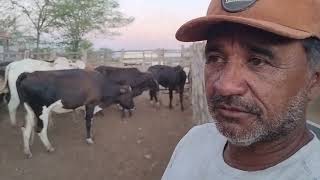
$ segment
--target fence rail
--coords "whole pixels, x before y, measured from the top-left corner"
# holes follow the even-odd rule
[[[0,62],[7,61],[15,61],[28,58],[50,61],[54,60],[57,57],[65,57],[69,59],[76,60],[82,60],[87,63],[95,65],[104,64],[110,64],[114,63],[123,66],[149,66],[157,64],[168,65],[172,66],[179,65],[186,67],[190,67],[190,58],[192,57],[190,49],[182,47],[181,49],[166,49],[144,50],[132,50],[110,51],[84,51],[72,53],[47,52],[43,53],[36,53],[28,51],[20,52],[10,52],[0,53]]]

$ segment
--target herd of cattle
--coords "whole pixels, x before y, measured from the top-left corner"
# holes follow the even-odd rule
[[[107,66],[100,66],[93,68],[89,68],[81,61],[74,62],[60,57],[53,62],[48,62],[30,59],[19,60],[6,65],[4,75],[4,82],[0,90],[1,97],[8,103],[8,108],[11,124],[16,126],[16,112],[21,103],[26,110],[25,123],[22,129],[24,148],[24,152],[29,158],[33,156],[30,150],[30,142],[33,142],[34,131],[37,132],[47,151],[52,152],[54,150],[47,136],[47,130],[51,112],[64,113],[79,109],[85,109],[86,135],[86,140],[88,144],[93,144],[91,127],[93,115],[114,103],[122,107],[122,116],[124,116],[125,111],[129,111],[130,117],[134,104],[133,98],[140,95],[145,91],[149,91],[151,100],[158,102],[159,85],[169,89],[169,96],[170,100],[169,107],[172,108],[172,102],[173,90],[179,91],[181,110],[184,111],[183,102],[183,98],[184,86],[187,78],[186,74],[181,66],[172,67],[163,65],[156,65],[149,67],[147,72],[142,72],[135,68],[122,68]]]

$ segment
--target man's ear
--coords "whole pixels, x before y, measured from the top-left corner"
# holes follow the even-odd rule
[[[318,72],[313,73],[313,75],[312,75],[309,87],[308,99],[310,100],[314,100],[316,98],[320,95],[320,71],[316,71]]]

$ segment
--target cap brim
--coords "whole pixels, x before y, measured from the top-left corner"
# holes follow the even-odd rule
[[[241,17],[222,15],[216,15],[212,16],[206,16],[191,20],[183,25],[179,28],[176,34],[176,38],[180,41],[186,42],[190,42],[206,40],[208,39],[208,34],[210,29],[214,29],[214,26],[223,22],[230,22],[247,25],[256,28],[264,30],[282,36],[295,39],[304,39],[312,36],[312,34],[301,30],[293,29],[289,27],[274,23],[266,21],[259,20]]]

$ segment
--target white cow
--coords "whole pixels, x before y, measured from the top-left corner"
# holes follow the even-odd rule
[[[58,58],[52,63],[39,60],[29,59],[25,59],[18,61],[13,62],[8,65],[7,66],[5,72],[5,77],[4,86],[0,89],[0,94],[7,93],[10,89],[10,97],[11,95],[8,105],[8,107],[11,123],[14,127],[16,124],[16,115],[17,109],[20,103],[20,99],[17,90],[16,86],[16,82],[20,74],[24,72],[45,71],[55,70],[68,69],[76,69],[78,68],[83,69],[85,68],[85,64],[81,61],[73,62],[72,61],[65,58]]]

